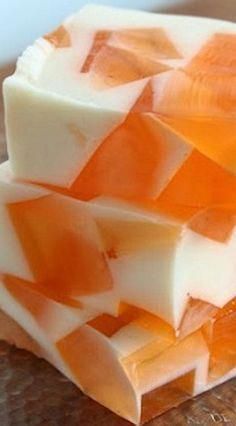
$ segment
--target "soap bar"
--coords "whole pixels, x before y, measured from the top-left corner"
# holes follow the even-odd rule
[[[9,163],[7,162],[0,166],[0,269],[5,281],[14,276],[33,289],[57,302],[78,308],[83,304],[106,314],[117,315],[121,304],[125,303],[149,312],[160,317],[178,331],[191,300],[199,300],[220,308],[234,298],[236,292],[235,281],[236,261],[235,257],[236,243],[236,235],[233,223],[235,210],[228,208],[199,213],[184,223],[172,220],[166,216],[148,212],[144,209],[136,208],[131,204],[99,197],[89,202],[74,198],[37,185],[17,181],[13,178]],[[213,226],[220,226],[221,233],[218,239],[211,238],[209,220],[212,216]],[[199,316],[199,326],[201,326],[202,314],[200,309]],[[195,314],[194,327],[198,326],[198,321]],[[206,226],[209,236],[205,236],[203,231]],[[227,223],[221,223],[225,215]]]
[[[1,233],[0,268],[1,272],[0,295],[0,309],[3,314],[3,325],[0,337],[45,358],[90,396],[94,399],[135,424],[140,424],[235,375],[236,355],[235,336],[236,328],[235,275],[235,231],[232,225],[230,239],[218,241],[191,230],[192,222],[205,223],[205,212],[184,224],[130,205],[101,198],[88,202],[30,183],[15,181],[8,162],[0,166],[0,227]],[[227,213],[233,217],[234,211],[228,207]],[[218,209],[212,216],[223,213]],[[112,373],[107,376],[107,369]]]
[[[71,314],[66,306],[54,303],[43,296],[36,295],[29,287],[13,278],[7,282],[0,284],[0,325],[0,337],[20,347],[25,348],[46,359],[50,362],[92,398],[109,408],[119,415],[135,424],[141,424],[191,398],[235,376],[236,347],[235,343],[236,321],[236,300],[233,301],[221,309],[216,309],[201,328],[184,337],[177,337],[170,326],[157,317],[129,306],[123,306],[119,316],[115,318],[109,315],[99,314],[90,320],[88,315],[86,325],[81,322],[87,318],[76,310]]]
[[[236,25],[228,22],[198,18],[153,14],[89,5],[67,20],[54,31],[41,38],[26,50],[18,61],[16,72],[4,82],[4,93],[9,161],[0,166],[0,322],[3,326],[0,337],[47,359],[89,396],[135,424],[141,424],[192,397],[234,376],[236,371],[236,282],[236,162],[235,147],[236,121]]]
[[[160,208],[179,217],[188,214],[171,206],[177,203],[193,209],[204,207],[210,204],[228,203],[233,201],[236,187],[235,175],[236,169],[235,141],[236,125],[235,120],[236,100],[235,89],[236,26],[232,23],[207,19],[153,14],[89,5],[65,21],[58,29],[42,38],[26,50],[19,60],[15,74],[5,81],[4,87],[9,155],[13,172],[16,177],[63,188],[79,199],[90,199],[100,195],[131,200],[155,208]]]

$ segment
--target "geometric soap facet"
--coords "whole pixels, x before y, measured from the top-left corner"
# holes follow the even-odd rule
[[[236,329],[236,149],[236,25],[228,22],[197,18],[153,14],[89,5],[67,20],[57,29],[41,38],[25,51],[18,61],[16,72],[4,82],[4,91],[9,161],[0,167],[0,290],[1,328],[0,337],[44,357],[94,399],[135,424],[140,424],[235,375],[236,365],[235,333]]]

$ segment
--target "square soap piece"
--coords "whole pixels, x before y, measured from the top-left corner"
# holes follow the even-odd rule
[[[89,5],[64,22],[59,28],[36,41],[34,45],[28,48],[19,60],[15,74],[6,80],[4,86],[9,153],[13,171],[16,177],[64,188],[79,197],[92,198],[97,195],[146,200],[157,199],[180,170],[191,153],[195,150],[222,168],[225,173],[236,173],[235,140],[235,123],[236,107],[235,88],[236,25],[228,22],[198,18],[153,14]],[[199,164],[199,173],[204,173],[204,166]]]

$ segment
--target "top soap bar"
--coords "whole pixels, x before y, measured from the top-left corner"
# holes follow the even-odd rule
[[[187,215],[182,207],[192,210],[218,204],[231,203],[235,185],[236,159],[235,139],[236,125],[236,25],[228,22],[198,18],[151,14],[89,5],[67,20],[55,31],[36,41],[34,45],[28,48],[19,60],[15,74],[6,80],[4,87],[8,144],[12,169],[16,177],[60,188],[77,198],[89,200],[98,196],[117,197],[153,208],[164,208],[164,213],[170,213],[182,217]],[[201,180],[203,176],[210,181],[203,184]],[[181,211],[173,207],[176,203],[181,206]],[[211,190],[219,183],[219,191]]]

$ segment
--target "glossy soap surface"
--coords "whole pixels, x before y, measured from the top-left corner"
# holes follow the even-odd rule
[[[236,351],[234,337],[236,330],[235,302],[236,246],[235,214],[236,210],[236,153],[235,149],[236,103],[236,30],[234,24],[206,19],[158,15],[93,6],[87,6],[25,51],[18,63],[16,73],[6,81],[4,86],[7,132],[10,161],[0,167],[0,228],[1,233],[0,268],[1,274],[0,307],[33,340],[28,346],[22,333],[15,343],[33,351],[47,359],[91,397],[125,418],[138,425],[235,375]]]

